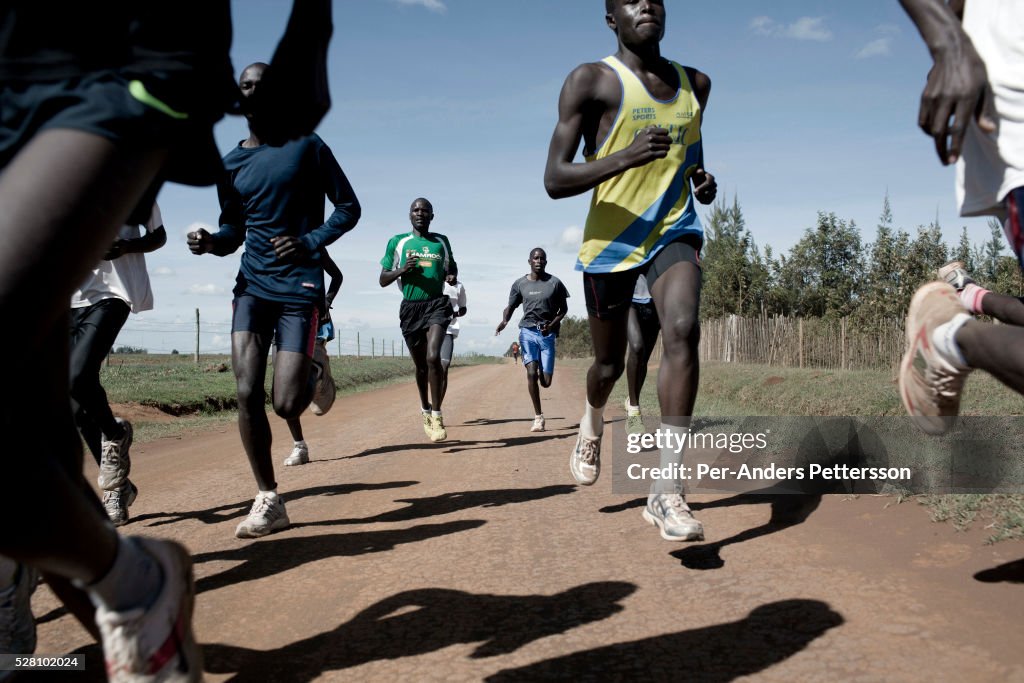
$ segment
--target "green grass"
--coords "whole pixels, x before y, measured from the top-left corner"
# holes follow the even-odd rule
[[[235,381],[228,356],[201,356],[198,365],[187,355],[113,355],[109,365],[102,369],[100,378],[111,403],[133,403],[153,408],[176,419],[147,420],[140,419],[133,422],[136,441],[143,442],[164,437],[192,433],[233,421],[237,418],[237,401]],[[414,365],[409,357],[382,357],[374,358],[345,356],[331,358],[332,375],[340,395],[369,390],[414,377]],[[454,367],[496,362],[500,359],[484,356],[459,356],[454,359]],[[266,388],[269,396],[273,367],[268,365]]]
[[[898,395],[895,370],[866,370],[850,371],[786,368],[755,365],[703,363],[694,416],[901,416],[905,414]],[[974,524],[982,524],[991,532],[989,542],[1024,538],[1024,494],[971,494],[906,496],[894,494],[896,501],[915,500],[929,509],[934,520],[953,523],[960,530]],[[961,415],[1007,416],[1024,414],[1024,398],[980,371],[972,375],[964,390]],[[652,368],[641,394],[641,406],[645,416],[659,415],[656,387],[658,369]],[[616,386],[609,400],[610,405],[621,406],[628,393],[624,376]],[[589,364],[588,360],[566,362],[583,376]]]

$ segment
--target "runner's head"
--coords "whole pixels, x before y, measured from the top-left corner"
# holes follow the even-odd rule
[[[458,279],[458,268],[456,264],[452,263],[448,266],[446,274],[446,282],[452,285],[456,284]]]
[[[434,217],[433,209],[431,204],[426,198],[417,198],[411,203],[409,215],[410,221],[415,231],[421,234],[425,234],[429,231],[429,227]]]
[[[620,46],[636,47],[655,46],[661,41],[664,35],[666,12],[663,0],[639,0],[632,2],[625,0],[605,0],[606,14],[606,22],[610,29],[616,33]]]
[[[539,247],[538,247],[531,250],[528,261],[530,265],[532,273],[536,275],[542,275],[545,273],[547,262],[547,258],[545,250]]]
[[[241,94],[241,99],[242,109],[247,119],[251,120],[258,111],[258,105],[259,101],[256,96],[258,89],[258,85],[262,79],[268,66],[268,65],[259,61],[248,66],[241,72],[238,83]]]

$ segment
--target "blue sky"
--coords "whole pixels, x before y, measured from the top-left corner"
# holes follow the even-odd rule
[[[345,352],[354,352],[357,331],[367,354],[370,337],[398,341],[399,291],[377,286],[378,263],[390,235],[408,230],[407,211],[412,198],[424,195],[435,204],[435,230],[449,235],[468,294],[469,310],[456,351],[502,352],[515,337],[512,325],[497,339],[493,335],[512,282],[526,271],[528,250],[541,245],[549,252],[549,271],[561,277],[571,292],[570,315],[585,315],[580,275],[572,270],[588,197],[551,201],[543,191],[542,176],[561,83],[572,68],[615,52],[615,37],[604,24],[602,0],[337,0],[329,66],[334,106],[317,131],[334,151],[364,207],[360,226],[329,248],[346,278],[333,312]],[[804,1],[693,3],[669,0],[663,55],[706,72],[714,82],[703,130],[707,166],[728,198],[737,195],[757,244],[787,251],[822,209],[855,221],[870,242],[887,190],[897,225],[910,231],[939,217],[949,243],[966,224],[977,242],[987,236],[984,219],[959,219],[954,208],[953,171],[938,164],[931,141],[916,128],[917,103],[930,62],[925,48],[897,2],[834,3]],[[215,225],[219,211],[214,190],[167,186],[159,199],[169,237],[168,245],[147,257],[157,299],[155,310],[130,318],[118,342],[161,352],[193,349],[195,308],[201,311],[203,352],[228,352],[231,292],[239,257],[191,256],[183,236],[194,224]],[[288,1],[233,2],[235,28],[233,59],[237,71],[253,61],[268,61],[289,13]],[[221,121],[215,133],[223,153],[247,135],[243,120]]]

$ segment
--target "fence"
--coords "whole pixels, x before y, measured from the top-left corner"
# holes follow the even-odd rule
[[[787,367],[808,367],[834,369],[875,369],[896,367],[904,350],[904,339],[901,321],[888,321],[867,330],[845,318],[836,320],[779,316],[773,317],[745,318],[731,317],[701,321],[700,360],[772,365]],[[651,359],[661,360],[661,339]]]

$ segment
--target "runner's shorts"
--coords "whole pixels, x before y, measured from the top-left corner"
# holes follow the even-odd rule
[[[426,341],[426,335],[431,326],[440,325],[446,330],[452,319],[452,311],[449,297],[445,295],[436,298],[423,301],[416,301],[402,300],[399,313],[401,331],[408,347],[413,348]]]
[[[446,333],[442,342],[440,353],[440,358],[443,363],[450,365],[453,357],[454,335]]]
[[[1021,213],[1024,209],[1024,187],[1019,187],[1011,191],[1006,197],[1005,204],[1007,214],[1004,225],[1004,231],[1010,245],[1018,259],[1019,266],[1024,269],[1024,227],[1022,223]]]
[[[280,302],[263,299],[247,294],[242,294],[233,300],[232,332],[248,331],[268,338],[273,337],[279,351],[289,351],[304,354],[312,358],[319,322],[316,304],[310,303]]]
[[[542,372],[549,375],[553,374],[555,361],[556,347],[556,338],[555,334],[542,335],[537,328],[520,328],[519,343],[524,365],[534,362],[539,362]]]
[[[586,303],[588,314],[602,320],[614,318],[628,312],[639,275],[643,274],[647,276],[648,287],[652,290],[658,278],[672,266],[680,262],[690,262],[700,267],[699,253],[702,246],[702,238],[698,235],[684,235],[664,247],[650,260],[642,266],[622,272],[593,274],[584,272],[583,277]]]

